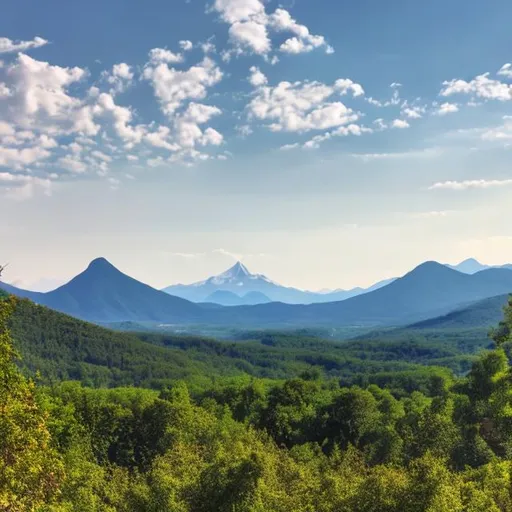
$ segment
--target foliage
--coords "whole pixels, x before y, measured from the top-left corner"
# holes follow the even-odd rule
[[[39,406],[35,397],[33,383],[27,380],[21,375],[14,362],[16,357],[7,327],[6,321],[14,306],[14,299],[0,299],[0,510],[17,511],[35,510],[43,504],[52,502],[57,491],[62,474],[62,465],[59,457],[52,447],[50,441],[50,436],[46,423],[46,415]]]
[[[340,378],[332,379],[306,365],[294,378],[275,380],[242,374],[211,380],[208,385],[197,386],[175,379],[158,391],[134,387],[92,388],[78,382],[53,382],[35,387],[15,369],[13,349],[4,323],[14,303],[0,302],[2,326],[0,340],[2,459],[0,486],[0,510],[79,511],[274,512],[504,512],[512,509],[512,381],[506,339],[476,359],[467,376],[452,376],[447,369],[435,369],[416,386],[412,375],[389,372],[390,388],[383,388],[389,381],[349,383]],[[138,347],[148,347],[148,354],[187,354],[183,349],[160,347],[135,337],[111,336],[110,341],[125,355]],[[213,358],[231,353],[233,361],[248,346],[256,350],[258,344],[221,344],[199,339],[191,342]],[[102,346],[103,331],[86,331],[87,339]],[[279,357],[279,346],[264,346],[275,351],[264,357]],[[509,322],[512,304],[507,308],[504,322]],[[64,339],[63,333],[49,339]]]

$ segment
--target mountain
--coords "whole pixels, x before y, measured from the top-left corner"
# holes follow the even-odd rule
[[[96,322],[141,321],[192,322],[201,317],[202,309],[197,305],[183,299],[166,294],[140,282],[122,273],[104,258],[99,258],[92,261],[86,270],[61,287],[46,293],[29,292],[15,288],[0,282],[0,287],[15,295],[29,298],[35,302],[75,317]]]
[[[347,290],[340,289],[329,292],[323,292],[320,296],[316,298],[315,303],[326,302],[332,302],[344,300],[353,297],[376,290],[385,286],[396,280],[396,278],[390,278],[378,282],[368,288],[364,288],[358,287]]]
[[[468,306],[461,308],[444,315],[413,324],[407,327],[414,329],[463,329],[483,327],[491,328],[497,325],[503,319],[503,308],[506,304],[509,296],[506,294],[484,299],[473,303]]]
[[[262,304],[272,302],[271,299],[261,292],[253,291],[244,295],[242,299],[246,303],[244,304],[251,305]]]
[[[483,264],[473,258],[470,258],[463,261],[456,265],[451,265],[447,264],[446,266],[452,269],[463,273],[470,274],[474,274],[478,272],[492,268],[503,268],[507,269],[512,270],[512,264],[509,264],[494,266]]]
[[[252,274],[243,263],[238,262],[233,266],[222,273],[202,281],[187,285],[180,284],[167,287],[162,291],[195,302],[207,302],[211,301],[210,297],[217,291],[230,292],[238,296],[251,292],[258,292],[262,293],[272,301],[279,301],[294,304],[309,303],[308,293],[298,289],[285,287],[273,282],[265,276],[260,274]],[[216,295],[216,297],[222,297],[222,295]]]
[[[462,273],[435,262],[424,263],[402,277],[375,290],[341,301],[305,305],[276,302],[248,306],[242,305],[226,307],[216,304],[196,304],[154,289],[122,273],[102,257],[92,261],[86,270],[64,285],[48,293],[28,292],[0,284],[0,288],[8,289],[18,295],[28,296],[37,303],[79,318],[99,323],[135,322],[153,322],[184,325],[191,324],[254,327],[357,326],[404,325],[447,314],[466,305],[479,300],[512,292],[512,270],[493,268],[470,274]],[[247,283],[255,281],[271,290],[282,288],[261,276],[250,274],[244,266],[239,263],[228,272],[204,282],[201,286],[210,286],[213,294],[217,290],[213,279],[224,286],[230,286],[239,292],[248,288]],[[231,299],[235,291],[229,290]],[[259,291],[270,299],[269,294]]]
[[[260,292],[254,291],[241,296],[229,291],[221,290],[217,290],[207,297],[204,302],[217,304],[225,306],[252,305],[267,303],[272,302],[267,296]]]
[[[229,308],[229,311],[218,311],[215,321],[222,323],[230,314],[232,322],[250,325],[273,325],[287,326],[310,325],[364,326],[379,325],[402,325],[445,314],[473,301],[512,292],[512,271],[507,269],[489,269],[470,275],[456,271],[436,262],[426,262],[404,276],[381,288],[340,302],[296,306],[285,304],[273,303],[249,307]]]
[[[301,290],[296,288],[283,286],[260,274],[252,274],[242,262],[237,262],[234,266],[219,275],[213,276],[205,280],[188,285],[176,284],[163,289],[164,292],[195,302],[215,302],[222,300],[219,304],[234,305],[236,300],[231,296],[214,293],[218,291],[229,292],[239,296],[252,292],[262,293],[268,300],[250,302],[254,304],[261,302],[281,302],[289,304],[308,304],[344,300],[373,290],[389,284],[393,279],[384,280],[366,289],[362,288],[356,288],[348,290],[337,290],[329,292],[314,292]],[[239,304],[250,304],[246,300]]]

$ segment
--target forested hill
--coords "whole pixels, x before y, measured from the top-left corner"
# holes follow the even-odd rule
[[[74,381],[35,387],[17,371],[11,338],[5,327],[14,302],[0,299],[0,510],[11,512],[39,511],[50,512],[268,512],[509,512],[512,508],[512,383],[509,359],[512,349],[512,299],[503,321],[494,334],[496,348],[477,359],[467,377],[455,379],[432,374],[425,390],[411,389],[407,378],[398,379],[392,392],[367,381],[352,387],[337,379],[325,379],[312,370],[287,381],[252,379],[219,379],[206,388],[192,391],[185,382],[174,382],[160,392],[136,388],[90,389]],[[37,320],[26,316],[30,303],[24,302],[12,324],[16,331],[18,322]],[[69,343],[86,341],[67,323]],[[279,345],[279,339],[266,339],[269,345]],[[124,338],[112,336],[114,346]],[[105,330],[97,330],[95,335],[101,338]]]
[[[450,340],[431,342],[421,338],[385,342],[381,340],[345,342],[328,341],[307,335],[257,332],[242,341],[222,342],[202,337],[166,334],[117,332],[75,319],[26,300],[18,300],[15,312],[10,321],[14,340],[22,356],[21,366],[33,376],[37,370],[44,382],[55,382],[61,380],[77,380],[91,386],[105,386],[134,385],[161,389],[177,379],[184,379],[193,387],[203,387],[222,377],[240,375],[280,379],[294,377],[313,370],[325,376],[340,379],[347,384],[359,382],[377,382],[384,387],[395,388],[405,386],[410,390],[418,389],[427,390],[431,379],[435,376],[446,378],[450,370],[458,374],[467,372],[475,358],[474,351],[479,345],[471,345],[462,349]]]
[[[501,295],[481,300],[462,308],[457,309],[447,314],[420,322],[408,327],[415,329],[435,329],[458,328],[489,328],[497,324],[503,315],[502,311],[503,307],[507,302],[508,295]]]

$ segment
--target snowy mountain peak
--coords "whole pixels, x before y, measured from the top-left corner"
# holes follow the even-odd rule
[[[250,276],[251,274],[249,270],[239,261],[236,264],[226,271],[218,276],[219,277],[232,277],[230,278],[236,277],[241,278],[245,276]]]
[[[229,283],[236,283],[240,286],[243,286],[243,281],[247,279],[251,279],[255,277],[239,260],[236,264],[224,272],[220,274],[209,279],[208,281],[216,285],[221,285]]]

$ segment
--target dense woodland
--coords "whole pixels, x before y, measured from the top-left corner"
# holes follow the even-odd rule
[[[512,299],[499,326],[492,334],[494,345],[478,356],[446,343],[392,341],[379,345],[378,341],[337,344],[277,334],[242,343],[220,343],[205,339],[116,333],[75,321],[24,302],[5,297],[0,303],[0,511],[26,511],[331,512],[404,512],[512,511]],[[35,384],[25,375],[41,369]],[[25,356],[20,364],[15,347]]]

